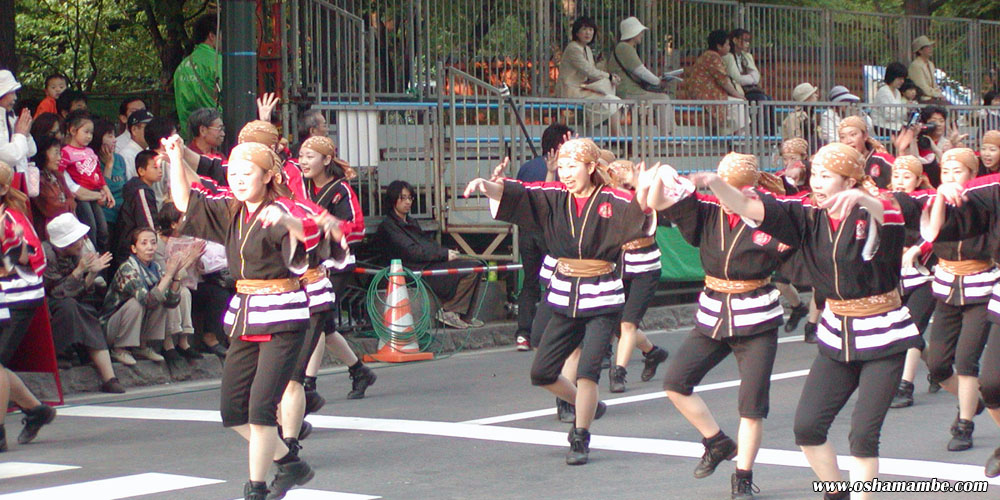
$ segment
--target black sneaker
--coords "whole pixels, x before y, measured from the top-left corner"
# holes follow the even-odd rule
[[[100,391],[106,393],[118,394],[122,394],[126,392],[125,388],[124,388],[120,382],[116,377],[112,377],[112,378],[102,383],[100,387]]]
[[[733,459],[737,454],[737,445],[732,439],[724,435],[716,443],[709,445],[708,440],[703,438],[702,441],[705,447],[705,451],[699,463],[694,470],[694,477],[699,479],[707,477],[713,474],[718,465],[723,461]]]
[[[731,500],[751,500],[754,498],[754,494],[760,492],[759,488],[752,483],[752,471],[750,477],[740,477],[734,472],[731,477]]]
[[[267,487],[265,482],[261,482],[255,485],[252,481],[248,481],[244,487],[244,500],[266,500],[270,492]]]
[[[226,347],[221,344],[216,344],[205,348],[205,352],[209,354],[213,354],[221,359],[225,359],[227,351]]]
[[[288,449],[288,454],[289,454],[297,458],[302,447],[298,439],[294,438],[285,438],[281,441],[283,441]]]
[[[326,401],[317,391],[305,391],[305,415],[316,413],[325,405]]]
[[[598,420],[606,413],[607,409],[607,404],[600,400],[597,404],[595,411],[594,420]]]
[[[7,451],[8,447],[6,437],[5,429],[3,425],[0,425],[0,452]]]
[[[163,351],[162,355],[165,360],[169,363],[173,364],[181,361],[185,358],[180,354],[176,348],[172,349],[168,349]]]
[[[587,463],[589,459],[589,448],[590,434],[588,430],[583,428],[574,428],[569,432],[568,440],[570,444],[570,449],[566,455],[566,465],[582,465]]]
[[[313,430],[313,426],[307,421],[303,420],[300,427],[300,431],[298,435],[298,440],[304,440],[311,434]]]
[[[348,395],[348,399],[360,399],[365,397],[365,391],[369,386],[374,384],[377,379],[376,375],[367,365],[361,365],[355,372],[350,374],[352,381],[352,389]]]
[[[903,408],[912,406],[914,402],[913,395],[914,387],[913,383],[901,380],[896,393],[890,405],[890,408]]]
[[[804,342],[810,344],[817,344],[817,335],[818,323],[808,322],[804,326]]]
[[[55,409],[43,403],[31,410],[24,410],[25,415],[22,420],[24,427],[18,437],[18,443],[23,445],[32,441],[37,435],[39,431],[43,426],[52,422],[56,415]]]
[[[557,397],[556,400],[557,418],[560,422],[567,423],[575,423],[575,406],[572,404]]]
[[[996,448],[985,464],[984,473],[986,477],[992,478],[1000,476],[1000,448]],[[2,432],[2,426],[0,426],[0,432]]]
[[[947,446],[948,451],[956,452],[970,449],[973,445],[972,435],[974,430],[974,423],[970,420],[959,419],[951,428],[952,437]]]
[[[266,500],[278,500],[284,498],[288,491],[295,486],[301,486],[307,483],[314,477],[315,473],[307,463],[299,458],[293,461],[285,464],[276,464],[277,470],[275,476],[270,485],[270,493],[266,496]]]
[[[196,350],[192,348],[185,349],[180,347],[175,348],[179,354],[184,358],[190,360],[202,359],[205,357]]]
[[[928,392],[932,394],[939,392],[941,388],[940,384],[932,379],[930,374],[927,375],[928,385]]]
[[[640,377],[643,382],[646,382],[652,379],[655,375],[659,364],[663,363],[667,360],[669,355],[668,351],[657,346],[653,346],[655,347],[647,353],[643,353],[644,359],[644,367]]]
[[[790,332],[796,329],[800,321],[808,315],[809,307],[806,303],[800,302],[799,306],[793,307],[789,317],[784,326],[784,332]]]
[[[626,379],[627,371],[625,367],[619,366],[614,366],[609,371],[609,380],[610,392],[615,393],[622,393],[626,391]]]

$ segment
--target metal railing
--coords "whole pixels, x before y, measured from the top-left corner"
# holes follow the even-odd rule
[[[933,61],[947,77],[939,84],[969,89],[974,101],[984,89],[996,84],[996,61],[1000,60],[1000,22],[936,17],[923,17],[712,0],[638,0],[609,2],[605,0],[403,0],[396,2],[357,2],[350,0],[293,0],[285,10],[290,30],[289,68],[306,68],[327,60],[332,67],[323,73],[308,73],[304,69],[290,79],[294,87],[302,82],[301,94],[322,103],[331,95],[356,102],[369,97],[431,99],[444,90],[436,87],[445,76],[438,73],[440,66],[453,66],[497,88],[506,83],[515,96],[552,96],[561,51],[569,39],[571,23],[580,15],[592,16],[600,30],[593,49],[607,59],[617,39],[619,21],[635,14],[651,30],[637,49],[646,64],[654,73],[689,66],[705,48],[707,35],[711,30],[743,27],[753,33],[752,52],[762,73],[762,86],[776,99],[791,99],[790,91],[797,83],[808,81],[826,90],[842,84],[860,95],[869,80],[864,77],[864,66],[884,66],[893,61],[911,62],[910,41],[924,34],[937,41]],[[313,75],[331,79],[323,82],[296,77]]]

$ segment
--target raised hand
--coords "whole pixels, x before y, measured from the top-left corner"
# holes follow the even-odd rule
[[[942,183],[937,189],[937,195],[943,197],[944,201],[955,206],[961,206],[966,199],[965,194],[965,189],[960,183]]]
[[[89,273],[95,274],[99,273],[110,266],[113,258],[111,252],[106,252],[100,255],[93,253],[86,255],[90,258],[86,268]]]
[[[489,180],[493,182],[499,182],[504,176],[504,172],[508,166],[510,162],[510,157],[505,157],[494,169]]]
[[[464,191],[463,195],[466,199],[472,194],[477,191],[484,194],[486,193],[485,184],[487,180],[482,178],[478,178],[473,180],[469,183]]]
[[[270,121],[274,109],[280,101],[274,92],[264,94],[256,100],[258,111],[258,119],[265,121]]]
[[[161,140],[161,144],[164,148],[169,159],[173,162],[180,162],[183,156],[185,146],[182,139],[179,135],[175,134],[167,138]]]
[[[287,216],[283,210],[274,204],[266,206],[257,217],[258,221],[260,221],[263,228],[266,228],[275,225],[284,223]]]

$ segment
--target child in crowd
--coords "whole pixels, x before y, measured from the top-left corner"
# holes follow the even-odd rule
[[[191,286],[197,286],[199,264],[197,262],[182,273],[177,273],[182,285],[179,289],[180,303],[176,308],[169,309],[166,324],[166,334],[163,347],[163,356],[170,364],[184,359],[202,359],[202,355],[191,347],[189,341],[194,331],[191,312],[192,303]],[[204,251],[206,241],[180,235],[179,231],[182,215],[172,203],[166,203],[159,212],[155,220],[160,238],[158,240],[155,259],[160,266],[165,268],[167,259],[175,253],[187,251],[197,252],[200,259]],[[175,345],[174,336],[178,339]]]
[[[113,228],[117,220],[119,209],[122,203],[122,188],[126,180],[126,166],[123,157],[115,152],[115,145],[114,124],[107,120],[98,117],[94,123],[94,133],[89,147],[96,153],[100,161],[101,171],[114,203],[102,207],[108,228]]]
[[[35,111],[34,116],[36,119],[44,113],[58,113],[57,108],[56,101],[68,87],[68,81],[66,77],[60,74],[53,74],[46,77],[45,84],[45,93],[46,97],[40,102]]]
[[[109,233],[102,206],[114,207],[114,200],[106,184],[97,154],[89,147],[93,137],[94,125],[93,119],[84,111],[71,113],[67,119],[68,143],[63,147],[60,162],[60,170],[65,173],[66,181],[77,198],[77,215],[80,220],[91,228],[90,239],[98,251],[108,250]]]
[[[74,111],[88,111],[88,97],[82,92],[70,89],[63,92],[56,101],[57,112],[63,119],[67,119],[70,113]]]
[[[115,262],[121,262],[129,258],[131,242],[126,237],[133,230],[140,227],[154,228],[158,212],[158,205],[153,186],[161,181],[163,174],[162,166],[155,151],[143,150],[136,157],[137,176],[127,181],[122,189],[123,204],[119,216],[117,227],[117,241],[114,246]]]

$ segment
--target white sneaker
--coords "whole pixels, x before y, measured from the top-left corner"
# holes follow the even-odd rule
[[[436,315],[437,320],[442,323],[453,328],[460,329],[466,329],[470,326],[462,320],[457,313],[443,310],[444,309],[439,309]]]
[[[147,359],[151,361],[158,362],[162,362],[166,359],[157,353],[147,346],[148,347],[142,347],[134,348],[132,352],[135,357]]]
[[[127,351],[123,349],[112,349],[109,354],[112,359],[126,366],[134,366],[137,362],[131,354]]]

